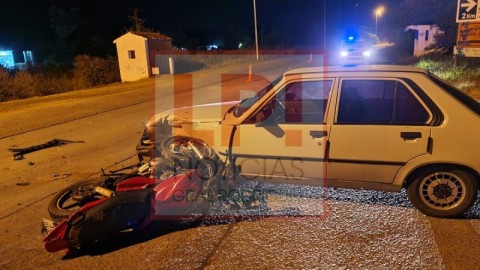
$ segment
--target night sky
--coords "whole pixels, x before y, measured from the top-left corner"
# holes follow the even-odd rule
[[[113,40],[122,34],[124,30],[133,24],[128,17],[132,15],[134,8],[138,9],[139,17],[145,19],[145,26],[174,37],[175,45],[181,47],[192,47],[210,44],[221,41],[226,45],[243,36],[253,39],[253,0],[156,0],[124,0],[4,0],[0,12],[0,49],[27,50],[37,51],[37,55],[46,57],[53,53],[61,54],[76,53],[93,53],[103,55],[114,53]],[[323,45],[323,0],[257,0],[257,14],[260,39],[263,46],[277,46],[309,48]],[[372,30],[375,22],[373,10],[379,4],[394,6],[395,1],[363,0],[327,0],[327,31],[329,40],[338,39],[342,32],[351,25],[357,25]]]

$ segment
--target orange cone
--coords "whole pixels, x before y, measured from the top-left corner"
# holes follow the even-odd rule
[[[247,82],[251,82],[253,81],[252,68],[251,64],[250,63],[249,68]]]

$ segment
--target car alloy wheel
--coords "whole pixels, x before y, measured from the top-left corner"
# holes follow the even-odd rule
[[[421,170],[415,173],[412,177],[412,181],[407,188],[407,194],[412,204],[423,213],[430,216],[439,217],[448,217],[453,218],[461,216],[465,212],[472,206],[476,199],[478,191],[478,179],[472,174],[466,171],[446,166],[433,166]]]
[[[427,176],[421,181],[419,190],[420,196],[423,202],[432,208],[440,210],[446,210],[454,208],[460,204],[465,200],[465,183],[462,178],[454,174],[446,172],[442,172],[440,173],[434,173]]]

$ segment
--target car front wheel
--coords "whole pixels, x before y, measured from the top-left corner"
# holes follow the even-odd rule
[[[431,167],[421,171],[414,176],[411,183],[407,188],[407,194],[409,199],[416,208],[426,215],[437,217],[448,217],[452,218],[460,216],[472,206],[476,199],[478,190],[478,184],[477,180],[472,174],[465,171],[446,167]]]

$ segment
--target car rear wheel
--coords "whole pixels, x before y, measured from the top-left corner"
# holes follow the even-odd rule
[[[407,195],[414,206],[423,213],[430,216],[439,217],[448,217],[452,218],[460,216],[472,206],[476,199],[478,190],[478,183],[476,178],[470,173],[465,171],[447,167],[431,167],[421,171],[414,176],[412,182],[407,188]]]

